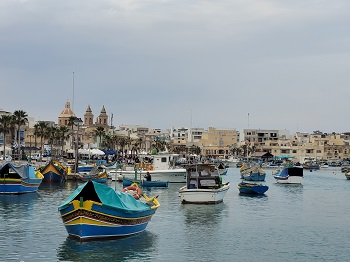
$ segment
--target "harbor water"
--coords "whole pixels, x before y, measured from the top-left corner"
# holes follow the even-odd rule
[[[350,200],[350,182],[338,168],[313,171],[304,170],[304,180],[302,185],[284,185],[276,184],[272,176],[272,170],[266,170],[266,184],[270,187],[265,195],[256,197],[240,195],[237,186],[240,181],[239,169],[230,168],[227,175],[223,177],[223,182],[230,182],[231,186],[222,203],[214,205],[181,204],[178,195],[178,189],[183,185],[170,183],[169,188],[154,188],[145,190],[148,195],[158,195],[161,206],[153,217],[145,231],[137,235],[120,239],[84,242],[69,238],[60,218],[57,208],[77,186],[77,182],[68,182],[63,185],[41,185],[37,193],[32,194],[8,196],[0,195],[0,247],[1,261],[182,261],[348,261],[350,252],[349,240],[350,236]],[[122,186],[119,182],[108,181],[109,186],[121,190]]]

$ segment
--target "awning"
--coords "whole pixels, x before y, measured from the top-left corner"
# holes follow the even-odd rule
[[[113,155],[118,153],[114,150],[104,149],[102,149],[103,152],[108,155]]]
[[[21,150],[32,150],[30,151],[41,150],[39,148],[35,147],[23,147],[22,145]]]

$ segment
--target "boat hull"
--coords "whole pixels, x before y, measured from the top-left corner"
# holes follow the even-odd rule
[[[223,202],[224,197],[229,188],[229,183],[218,189],[188,189],[187,186],[182,187],[179,191],[179,196],[181,200],[182,203],[186,203],[207,204],[214,204],[218,203]]]
[[[290,176],[287,178],[282,178],[278,176],[274,176],[275,180],[276,178],[276,183],[283,184],[301,184],[303,180],[303,177],[294,176]]]
[[[47,171],[49,172],[43,173],[44,179],[43,177],[43,182],[50,183],[60,183],[65,181],[65,176],[61,174],[56,173],[53,171]]]
[[[24,180],[18,179],[1,179],[0,184],[0,194],[19,194],[30,193],[38,191],[38,187],[40,186],[42,180],[40,179],[28,179]]]
[[[269,188],[268,186],[264,185],[255,185],[239,184],[238,186],[240,193],[245,194],[264,194]]]
[[[131,214],[127,213],[117,212],[112,210],[106,209],[99,205],[93,204],[89,207],[79,207],[77,201],[76,201],[60,211],[62,220],[69,235],[83,241],[94,239],[123,237],[139,233],[145,230],[149,221],[157,209],[155,209]]]

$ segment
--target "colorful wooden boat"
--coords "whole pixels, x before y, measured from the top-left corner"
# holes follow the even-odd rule
[[[257,164],[244,163],[240,169],[241,179],[243,179],[247,181],[265,181],[266,173],[260,166],[261,165]]]
[[[140,200],[136,200],[133,196],[122,192],[115,191],[109,186],[92,181],[88,181],[76,189],[58,208],[62,219],[68,234],[81,240],[81,241],[100,238],[121,237],[128,236],[142,232],[146,227],[151,218],[155,213],[160,204],[155,197],[150,198],[143,194]]]
[[[238,188],[240,192],[240,193],[245,194],[263,194],[270,188],[266,185],[255,183],[249,183],[242,181],[242,182],[238,184]]]
[[[67,175],[68,171],[67,167],[64,166],[59,162],[51,160],[48,164],[40,168],[40,171],[44,177],[43,180],[43,182],[54,183],[59,182],[57,183],[64,182],[67,180]]]
[[[0,194],[21,194],[25,193],[36,192],[42,181],[43,177],[39,170],[35,171],[33,167],[29,165],[21,165],[15,166],[9,162],[2,166],[0,170]]]
[[[106,169],[102,166],[96,166],[87,174],[77,174],[77,178],[81,180],[82,181],[87,181],[91,180],[100,183],[106,183],[107,181],[107,174]]]
[[[132,185],[132,183],[136,183],[135,182],[142,187],[168,187],[168,181],[152,180],[154,181],[140,180],[134,180],[127,178],[123,178],[123,187],[126,187]]]

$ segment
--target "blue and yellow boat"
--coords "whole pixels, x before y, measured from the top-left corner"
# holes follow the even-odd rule
[[[104,238],[119,237],[123,237],[139,233],[145,230],[148,223],[160,205],[156,197],[150,198],[143,194],[138,201],[132,195],[121,192],[115,191],[109,186],[92,181],[88,181],[76,189],[58,208],[67,231],[69,235],[77,238],[81,241]]]
[[[40,169],[40,171],[43,175],[44,177],[42,182],[55,183],[65,182],[67,178],[68,169],[60,163],[56,161],[50,161],[49,163],[44,166],[43,165]]]
[[[27,164],[23,165],[19,165],[17,166],[10,163],[6,163],[5,165],[1,167],[0,172],[0,194],[20,194],[27,193],[36,192],[42,181],[43,177],[40,171],[35,171],[33,167]]]

